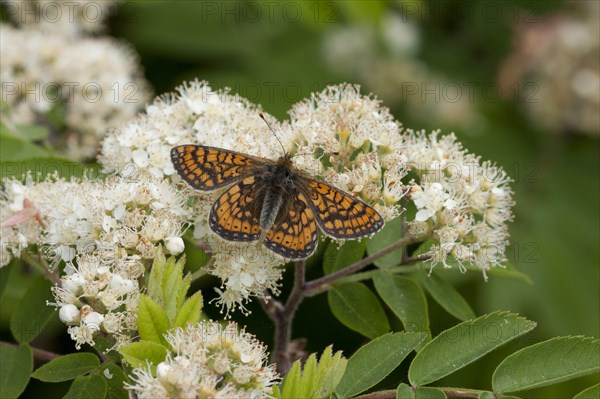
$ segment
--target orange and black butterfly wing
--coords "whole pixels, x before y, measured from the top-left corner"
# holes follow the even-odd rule
[[[212,230],[224,239],[234,241],[253,241],[259,239],[261,230],[258,218],[263,201],[264,196],[261,191],[256,189],[254,176],[248,176],[238,183],[226,190],[216,201],[213,205],[209,215],[209,224]]]
[[[306,198],[303,193],[299,193],[290,200],[294,202],[280,211],[284,212],[276,221],[274,225],[269,231],[265,240],[264,245],[271,250],[287,259],[294,260],[304,259],[308,257],[313,253],[317,246],[318,240],[317,227],[313,210],[309,205]]]
[[[228,185],[248,175],[252,172],[252,167],[264,161],[258,158],[228,150],[212,147],[197,145],[181,145],[171,149],[171,159],[176,170],[181,177],[194,188],[203,191],[211,191]]]
[[[359,238],[371,235],[381,229],[384,224],[382,217],[378,214],[376,210],[362,201],[350,195],[327,184],[310,179],[308,179],[305,191],[314,212],[316,221],[326,235],[339,239],[350,239]]]

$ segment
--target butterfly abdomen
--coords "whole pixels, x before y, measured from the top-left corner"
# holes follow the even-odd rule
[[[260,215],[260,222],[261,230],[264,232],[268,231],[274,224],[280,209],[283,203],[283,192],[275,187],[271,186],[267,188],[263,202],[263,204]]]

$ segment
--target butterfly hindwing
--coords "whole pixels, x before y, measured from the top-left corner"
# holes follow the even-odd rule
[[[182,145],[171,149],[171,159],[176,170],[181,177],[194,188],[203,191],[209,191],[217,189],[233,183],[251,173],[252,167],[260,163],[260,159],[232,151],[212,147],[196,145]]]
[[[300,193],[289,200],[294,202],[289,206],[282,209],[283,214],[278,219],[275,224],[269,231],[265,240],[264,245],[274,252],[290,260],[304,259],[311,255],[316,248],[318,241],[317,226],[312,208],[308,204],[304,194]]]
[[[232,241],[253,241],[259,239],[261,230],[258,217],[259,217],[263,199],[260,194],[260,190],[256,190],[254,176],[249,176],[231,187],[220,196],[213,205],[209,217],[209,224],[212,230],[223,238]]]
[[[350,195],[327,184],[314,180],[310,179],[307,184],[307,196],[314,211],[315,218],[324,233],[334,238],[343,239],[347,239],[364,237],[372,234],[378,231],[383,225],[383,219],[373,208],[362,201]]]

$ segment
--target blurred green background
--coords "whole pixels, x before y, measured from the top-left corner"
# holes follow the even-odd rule
[[[183,82],[197,78],[209,81],[214,88],[228,87],[283,120],[292,104],[331,83],[354,82],[381,98],[406,128],[454,132],[468,150],[503,166],[515,181],[515,220],[511,226],[509,262],[531,277],[533,283],[493,278],[486,282],[479,276],[461,275],[456,269],[447,274],[479,315],[500,309],[513,311],[539,323],[536,331],[442,381],[442,385],[488,389],[492,371],[503,357],[520,347],[559,335],[600,336],[600,219],[599,148],[600,126],[577,126],[578,118],[545,116],[544,110],[556,110],[556,95],[548,96],[543,84],[553,83],[553,93],[569,92],[572,81],[554,81],[535,68],[556,58],[575,69],[590,61],[589,52],[581,59],[555,51],[529,58],[526,32],[553,27],[563,19],[598,25],[598,15],[591,15],[580,4],[598,2],[528,1],[457,2],[453,1],[348,1],[326,2],[298,1],[181,1],[122,2],[110,20],[110,35],[131,42],[157,95],[170,91]],[[307,337],[309,351],[320,351],[329,343],[349,354],[364,342],[361,336],[343,327],[329,312],[324,294],[304,302],[294,323],[294,338]],[[596,376],[529,392],[521,397],[565,398],[598,381]],[[234,316],[267,343],[272,341],[272,325],[255,306],[252,317]],[[457,322],[430,301],[430,315],[434,334]],[[598,72],[597,46],[589,67]],[[573,94],[560,94],[566,109]],[[398,384],[398,379],[380,385],[389,389]],[[220,317],[212,305],[206,310]],[[207,302],[213,293],[205,292]]]

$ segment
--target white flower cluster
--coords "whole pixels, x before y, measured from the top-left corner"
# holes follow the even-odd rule
[[[190,325],[184,329],[178,328],[167,333],[166,338],[172,348],[165,361],[156,366],[156,372],[154,377],[149,367],[134,369],[130,377],[133,383],[127,386],[139,399],[162,398],[261,398],[268,397],[271,385],[279,379],[273,365],[267,365],[267,354],[265,346],[252,335],[242,330],[240,331],[235,323],[231,322],[225,326],[213,321],[204,321],[194,326]]]
[[[104,140],[100,162],[107,172],[122,172],[126,165],[133,165],[158,177],[179,180],[170,159],[170,149],[177,145],[197,143],[244,152],[253,155],[275,159],[283,155],[283,150],[277,140],[278,137],[287,151],[298,155],[293,158],[296,166],[360,197],[373,206],[388,220],[399,214],[398,202],[403,193],[400,181],[405,173],[399,153],[402,141],[400,126],[377,99],[359,94],[358,87],[347,85],[333,86],[295,105],[290,112],[290,122],[279,123],[272,116],[264,115],[278,136],[273,134],[259,116],[260,109],[246,100],[226,91],[214,91],[204,82],[196,81],[179,87],[177,94],[159,98],[132,122],[110,133]],[[218,239],[208,226],[208,215],[212,205],[220,193],[197,193],[194,226],[194,237],[208,245],[215,255],[209,271],[223,281],[218,302],[228,312],[239,306],[244,311],[243,303],[253,296],[263,297],[267,289],[277,293],[277,283],[281,277],[281,270],[277,266],[286,262],[259,245],[246,243],[240,245]]]
[[[0,80],[3,90],[1,111],[4,124],[8,126],[22,124],[40,124],[51,128],[51,141],[59,148],[64,148],[69,156],[76,159],[85,159],[95,155],[101,138],[112,128],[132,118],[149,99],[150,91],[138,64],[137,56],[129,46],[109,38],[84,37],[67,35],[60,32],[42,30],[35,26],[27,25],[20,29],[4,24],[0,26]]]
[[[72,261],[76,254],[103,253],[104,260],[141,259],[152,259],[157,246],[167,241],[180,240],[184,224],[189,217],[189,210],[185,206],[185,197],[170,182],[155,179],[147,174],[140,174],[135,181],[118,177],[110,177],[105,180],[66,180],[53,177],[34,184],[30,176],[25,184],[13,179],[5,181],[0,204],[3,211],[2,237],[16,237],[15,241],[3,243],[4,256],[11,257],[7,249],[28,244],[37,244],[44,248],[45,255],[56,265],[62,260],[66,262]],[[171,244],[173,248],[181,247]]]
[[[502,169],[489,162],[481,162],[477,156],[466,152],[453,134],[440,137],[437,131],[427,135],[423,132],[408,131],[405,149],[408,169],[418,176],[418,182],[411,181],[409,198],[414,204],[417,210],[415,220],[409,223],[409,229],[413,234],[420,235],[427,232],[433,232],[431,237],[435,243],[427,253],[431,256],[432,266],[440,262],[446,267],[450,267],[446,260],[450,257],[458,261],[459,267],[464,271],[464,263],[472,263],[484,272],[491,267],[499,265],[504,261],[505,248],[508,244],[508,229],[506,223],[513,218],[511,209],[514,203],[509,185],[511,180]]]
[[[600,63],[599,59],[600,47],[600,3],[593,1],[574,1],[569,3],[569,11],[562,10],[556,13],[548,15],[534,24],[523,24],[517,28],[515,41],[516,47],[503,64],[499,74],[499,80],[506,92],[514,92],[516,86],[519,90],[520,101],[532,122],[552,133],[573,133],[600,136]]]
[[[68,331],[78,350],[85,343],[95,345],[94,338],[96,333],[101,332],[112,336],[115,340],[115,349],[129,342],[137,327],[137,310],[139,294],[138,279],[144,272],[144,267],[134,260],[120,260],[115,262],[93,255],[81,255],[76,258],[75,262],[69,261],[65,269],[65,275],[61,277],[61,284],[52,288],[53,293],[56,301],[55,305],[60,307],[59,318],[68,326]]]
[[[4,0],[7,16],[15,23],[21,25],[33,25],[47,31],[60,32],[71,35],[75,35],[83,33],[96,33],[104,30],[107,17],[114,11],[119,0]]]

